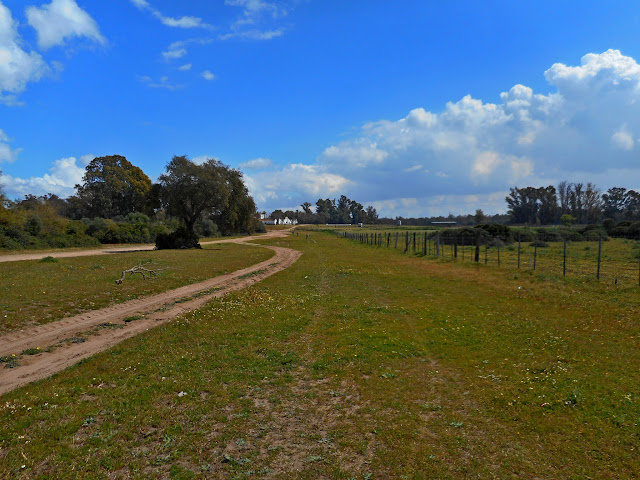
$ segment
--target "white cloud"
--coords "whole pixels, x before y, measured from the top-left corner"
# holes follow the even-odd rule
[[[300,164],[292,164],[285,167],[280,171],[271,171],[263,172],[258,175],[245,175],[248,187],[255,200],[262,205],[279,204],[296,205],[319,196],[340,194],[351,182],[343,176],[327,172],[321,166]]]
[[[10,140],[9,138],[1,128],[0,130],[0,162],[14,162],[17,158],[22,149],[12,149],[9,144]]]
[[[179,67],[178,70],[183,71],[187,71],[191,70],[192,66],[192,64],[186,64]]]
[[[284,33],[284,29],[280,28],[279,29],[262,31],[257,29],[245,30],[247,31],[233,32],[219,35],[219,40],[228,40],[234,38],[240,38],[252,40],[270,40],[282,36]]]
[[[40,54],[34,51],[28,52],[21,47],[21,40],[19,36],[10,10],[0,2],[0,103],[14,104],[18,103],[16,95],[24,91],[27,83],[37,81],[50,71]]]
[[[503,161],[500,157],[499,154],[493,151],[480,152],[477,156],[476,156],[472,166],[472,176],[489,176],[497,167],[503,163]]]
[[[288,14],[288,10],[280,4],[263,0],[225,0],[226,5],[234,7],[238,7],[242,9],[242,13],[231,25],[230,32],[219,35],[219,40],[226,40],[234,38],[238,38],[252,40],[270,40],[281,36],[285,33],[283,27],[264,26],[280,18],[284,17]]]
[[[179,49],[170,49],[161,53],[166,60],[176,59],[180,58],[184,56],[188,53],[186,49],[182,48],[177,48]]]
[[[45,50],[60,45],[64,45],[66,40],[71,37],[86,37],[100,44],[105,44],[106,40],[102,35],[96,22],[89,14],[78,6],[75,0],[53,0],[50,4],[39,7],[31,6],[26,9],[26,15],[29,23],[38,33],[38,45]]]
[[[265,158],[258,158],[240,163],[239,166],[242,169],[262,169],[267,168],[272,166],[273,162],[271,159]]]
[[[201,18],[192,16],[184,16],[177,18],[165,16],[159,10],[154,7],[146,0],[130,0],[134,5],[141,10],[148,10],[153,16],[159,20],[166,26],[177,28],[197,28],[212,29],[212,26],[204,22]]]
[[[378,202],[382,205],[393,205],[397,214],[405,208],[401,198],[415,198],[426,208],[437,208],[429,199],[442,198],[440,207],[459,212],[468,207],[462,200],[473,194],[480,199],[479,207],[489,212],[504,204],[504,191],[515,185],[549,185],[565,179],[572,181],[604,181],[600,188],[611,188],[612,170],[635,172],[629,179],[640,178],[640,168],[635,151],[636,137],[640,129],[640,64],[615,49],[598,54],[585,54],[579,66],[555,64],[544,73],[550,85],[551,93],[536,93],[529,87],[519,84],[502,93],[498,103],[487,103],[468,95],[455,102],[448,102],[441,112],[431,112],[423,108],[416,108],[399,120],[381,120],[364,124],[352,138],[327,147],[310,168],[323,175],[334,175],[341,179],[341,192],[360,201]],[[263,189],[271,194],[264,196],[267,210],[291,204],[290,198],[316,199],[314,191],[302,184],[297,186],[293,178],[300,170],[287,167],[273,174],[291,190]],[[330,195],[329,190],[316,189],[320,196]],[[494,205],[489,211],[482,205]],[[638,186],[620,184],[630,189]]]
[[[170,90],[176,90],[184,87],[183,85],[171,83],[168,76],[163,76],[157,81],[151,77],[146,75],[144,76],[139,76],[137,77],[140,82],[152,88],[160,88]]]
[[[2,179],[6,195],[10,198],[20,198],[27,194],[42,195],[49,193],[53,193],[62,197],[66,197],[73,194],[75,185],[80,183],[85,172],[85,168],[89,161],[95,157],[92,155],[86,155],[79,158],[73,157],[63,158],[54,162],[48,173],[40,177],[21,178],[8,175],[3,175]]]
[[[627,129],[626,125],[625,125],[612,135],[612,144],[619,149],[629,151],[633,149],[635,143],[632,135]]]
[[[210,81],[214,80],[216,77],[217,76],[208,70],[206,70],[201,74],[204,79]]]

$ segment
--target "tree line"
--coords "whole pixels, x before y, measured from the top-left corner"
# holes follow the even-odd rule
[[[545,187],[512,187],[509,194],[505,199],[507,204],[511,222],[515,224],[545,225],[562,223],[566,225],[575,224],[597,224],[606,219],[619,222],[624,221],[640,221],[640,193],[621,187],[613,187],[603,193],[592,183],[571,183],[567,181],[561,181],[557,188],[552,185]]]
[[[341,195],[338,199],[318,199],[315,205],[315,213],[312,209],[312,205],[309,201],[301,204],[302,211],[298,210],[294,211],[289,210],[285,211],[278,209],[272,212],[269,217],[275,220],[281,220],[286,217],[292,220],[296,219],[299,223],[306,224],[372,224],[377,222],[378,216],[376,209],[372,206],[364,207],[361,203],[350,199],[345,195]]]
[[[27,195],[23,200],[10,201],[0,192],[0,247],[11,248],[58,246],[84,246],[93,243],[119,243],[148,242],[164,238],[166,245],[181,246],[197,243],[198,235],[252,233],[265,228],[256,218],[256,207],[244,182],[242,173],[212,158],[201,164],[194,163],[185,156],[174,156],[155,185],[142,170],[120,155],[94,158],[87,166],[81,184],[76,185],[75,194],[66,199],[50,194],[42,196]]]

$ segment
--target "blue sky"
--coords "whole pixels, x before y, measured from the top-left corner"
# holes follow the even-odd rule
[[[28,193],[70,195],[87,162],[95,156],[121,153],[155,180],[172,156],[185,154],[197,160],[212,156],[243,171],[260,210],[297,207],[301,202],[346,194],[391,216],[504,211],[504,197],[510,186],[557,184],[561,180],[594,182],[603,190],[616,185],[640,189],[640,12],[628,2],[399,1],[237,0],[185,1],[151,0],[32,0],[0,0],[0,166],[5,192],[12,198]]]

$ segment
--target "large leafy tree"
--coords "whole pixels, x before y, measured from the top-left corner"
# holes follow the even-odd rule
[[[82,184],[76,186],[76,198],[71,201],[78,209],[81,216],[111,218],[121,215],[125,217],[128,213],[145,211],[146,199],[151,187],[152,183],[148,176],[139,168],[129,162],[125,157],[117,155],[96,158],[87,165]]]
[[[211,218],[215,221],[223,235],[231,234],[241,232],[254,233],[256,224],[256,206],[253,199],[249,194],[248,190],[243,180],[243,176],[241,172],[234,169],[226,168],[224,172],[226,185],[229,191],[229,198],[226,207],[213,214]]]
[[[175,216],[181,219],[189,233],[194,234],[194,228],[197,221],[207,215],[221,223],[221,227],[228,233],[242,229],[243,222],[246,223],[246,212],[250,210],[251,215],[255,215],[255,205],[250,198],[242,180],[242,175],[238,171],[231,169],[215,159],[210,159],[201,164],[194,163],[185,156],[174,156],[167,166],[167,172],[159,177],[159,197],[168,214]]]

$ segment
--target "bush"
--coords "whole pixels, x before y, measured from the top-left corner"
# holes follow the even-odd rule
[[[538,240],[533,242],[529,245],[532,247],[545,248],[549,247],[548,243],[545,242],[540,240]]]
[[[159,234],[156,239],[156,247],[158,250],[165,249],[178,249],[197,248],[201,248],[196,234],[188,231],[185,227],[180,227],[174,232],[166,234]]]

